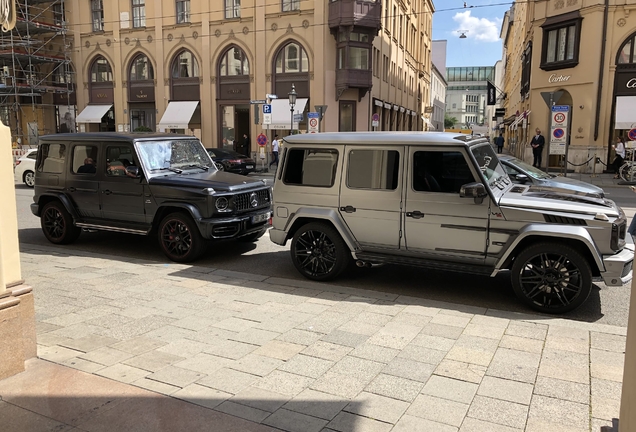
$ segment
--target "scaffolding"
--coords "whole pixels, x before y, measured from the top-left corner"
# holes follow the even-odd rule
[[[38,137],[43,134],[59,132],[59,106],[66,105],[74,120],[74,78],[71,63],[72,38],[67,31],[64,0],[16,0],[16,12],[17,18],[15,28],[9,32],[0,34],[0,118],[11,130],[13,143],[20,147],[37,145]]]

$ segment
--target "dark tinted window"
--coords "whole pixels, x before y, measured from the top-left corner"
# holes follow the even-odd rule
[[[106,150],[107,160],[106,171],[108,176],[122,176],[126,175],[125,168],[134,164],[133,161],[132,148],[128,146],[109,146]]]
[[[349,154],[349,162],[347,176],[347,184],[349,188],[395,190],[398,185],[399,161],[399,152],[394,150],[352,150]]]
[[[27,158],[34,160],[38,159],[37,158],[37,152],[32,152],[27,155]]]
[[[66,146],[63,144],[41,144],[39,152],[40,156],[38,160],[38,171],[46,173],[59,174],[63,172],[66,153]]]
[[[338,151],[329,149],[290,149],[287,153],[287,158],[285,165],[284,183],[295,185],[325,187],[333,187],[338,157]]]
[[[77,145],[73,147],[73,151],[72,172],[79,174],[96,174],[97,152],[97,147],[90,145]]]
[[[464,156],[461,152],[449,152],[419,151],[414,153],[413,168],[413,188],[417,191],[451,193],[459,193],[461,186],[475,181],[474,177]]]

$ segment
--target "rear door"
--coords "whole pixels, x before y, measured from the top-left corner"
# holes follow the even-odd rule
[[[100,186],[102,209],[104,219],[125,223],[145,223],[144,196],[144,186],[142,178],[132,178],[127,175],[125,168],[131,165],[140,166],[133,149],[132,143],[120,142],[113,143],[103,143],[104,153],[103,161],[97,166],[101,177]]]
[[[101,218],[101,214],[99,190],[99,184],[97,172],[97,163],[100,162],[99,157],[97,144],[88,142],[83,143],[73,143],[71,147],[71,154],[70,173],[68,173],[66,183],[66,191],[68,196],[72,199],[79,214],[83,218]]]
[[[345,151],[344,167],[342,176],[339,209],[340,213],[363,250],[384,249],[400,250],[401,242],[400,216],[402,201],[402,171],[405,148],[396,146],[346,146]]]

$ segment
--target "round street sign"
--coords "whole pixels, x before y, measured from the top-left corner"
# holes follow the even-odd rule
[[[262,133],[258,135],[257,140],[258,145],[262,147],[266,146],[267,142],[267,137],[263,134]]]
[[[556,138],[561,138],[563,137],[565,133],[563,129],[559,128],[555,128],[553,132],[553,136]]]
[[[557,123],[563,123],[565,120],[565,114],[559,112],[554,115],[554,121]]]
[[[631,141],[636,141],[636,129],[631,129],[628,133],[628,137],[630,140]]]
[[[379,113],[374,113],[372,116],[372,121],[377,122],[378,122],[380,118]]]
[[[310,118],[309,121],[309,126],[313,127],[317,127],[318,125],[318,119],[314,118]]]

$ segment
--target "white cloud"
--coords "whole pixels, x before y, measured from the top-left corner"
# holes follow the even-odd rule
[[[486,18],[479,18],[471,16],[471,11],[459,12],[453,16],[453,20],[458,23],[457,31],[463,31],[468,30],[466,37],[486,42],[495,42],[499,40],[499,28],[501,20],[497,18],[492,21]]]

